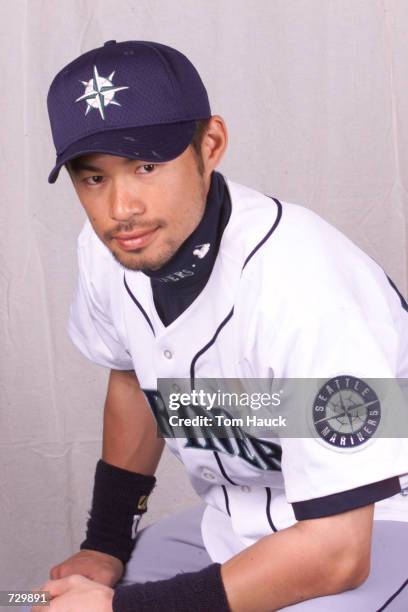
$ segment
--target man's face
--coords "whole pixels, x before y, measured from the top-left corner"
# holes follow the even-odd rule
[[[97,235],[122,265],[133,270],[157,270],[168,261],[197,226],[203,215],[209,184],[209,176],[199,172],[196,154],[190,145],[177,159],[163,163],[144,162],[105,154],[95,154],[83,156],[72,161],[69,165],[70,175],[79,198]]]

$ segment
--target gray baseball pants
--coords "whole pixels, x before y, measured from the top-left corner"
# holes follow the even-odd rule
[[[372,563],[370,575],[366,582],[357,589],[336,595],[318,598],[287,607],[288,612],[346,612],[408,612],[408,522],[382,521],[375,521],[373,530]],[[197,571],[212,563],[203,543],[201,535],[201,521],[204,505],[200,505],[161,520],[154,524],[140,531],[137,544],[121,584],[128,584],[170,578],[180,572]],[[28,609],[22,607],[21,612]]]

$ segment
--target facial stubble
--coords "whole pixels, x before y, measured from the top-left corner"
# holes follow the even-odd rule
[[[184,231],[177,231],[177,226],[172,228],[172,235],[168,236],[163,244],[160,248],[160,253],[144,257],[143,253],[149,249],[150,245],[127,253],[113,248],[109,247],[115,260],[123,267],[129,270],[146,272],[158,270],[170,261],[175,255],[185,241],[194,231],[200,222],[204,214],[207,195],[207,190],[201,169],[197,164],[197,170],[198,180],[196,193],[192,207],[189,209],[194,213],[198,211],[197,215],[193,214],[192,228],[186,236]],[[113,233],[117,233],[125,231],[131,232],[133,229],[144,227],[140,224],[128,224],[122,226]],[[166,222],[157,220],[158,232],[165,231],[169,224]],[[110,235],[104,237],[108,243],[113,239]]]

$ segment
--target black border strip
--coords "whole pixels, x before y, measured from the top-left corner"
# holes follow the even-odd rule
[[[381,612],[386,609],[391,602],[403,591],[408,584],[408,578],[393,595],[383,604],[381,608],[380,608],[375,612]]]
[[[140,303],[139,302],[133,294],[130,289],[127,283],[125,273],[124,274],[123,279],[125,287],[128,293],[132,300],[136,305],[139,309],[152,330],[154,336],[155,336],[155,332],[152,324],[147,314]]]
[[[277,532],[278,530],[275,526],[272,520],[270,508],[271,500],[272,496],[271,495],[271,491],[270,487],[265,487],[266,492],[267,496],[266,513],[268,521],[269,524],[273,532]]]

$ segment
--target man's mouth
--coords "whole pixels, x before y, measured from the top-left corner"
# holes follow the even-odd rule
[[[117,242],[122,249],[128,251],[144,247],[152,240],[158,230],[158,226],[148,229],[141,229],[131,232],[124,232],[116,234],[113,237]]]

